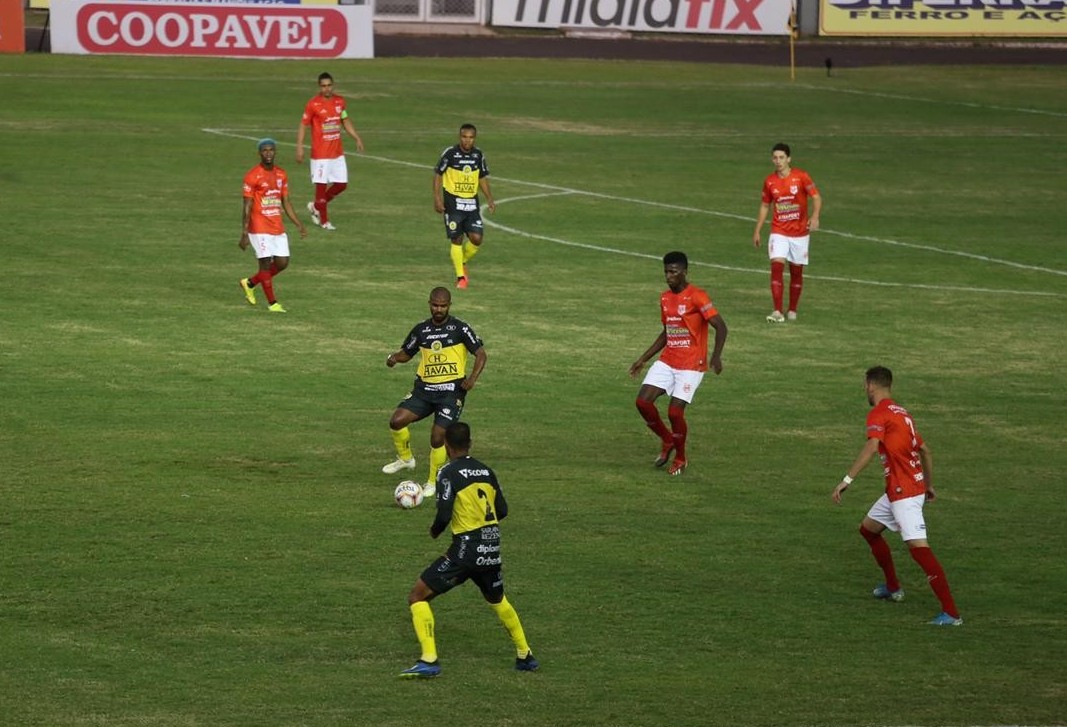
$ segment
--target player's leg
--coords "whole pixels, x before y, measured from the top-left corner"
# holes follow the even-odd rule
[[[460,419],[464,405],[464,392],[459,392],[447,397],[435,404],[435,414],[430,436],[430,455],[429,470],[427,479],[423,486],[423,497],[432,497],[436,491],[436,480],[438,472],[447,462],[447,455],[445,445],[445,432],[450,425]]]
[[[434,615],[429,603],[437,594],[428,586],[423,577],[419,577],[409,594],[408,599],[413,628],[420,647],[420,657],[414,666],[400,673],[401,677],[429,678],[437,676],[440,672],[436,647]],[[441,564],[446,559],[442,556],[427,571]]]
[[[803,279],[804,267],[808,264],[809,236],[797,238],[789,238],[789,252],[788,259],[790,274],[790,292],[787,319],[794,321],[797,317],[797,309],[803,288]]]
[[[655,402],[672,384],[672,379],[669,368],[657,360],[649,370],[637,395],[635,404],[640,414],[648,427],[659,439],[661,443],[661,452],[654,462],[655,467],[661,467],[667,462],[674,447],[671,431],[667,428],[663,421]]]
[[[768,254],[770,259],[770,285],[773,308],[772,313],[767,316],[767,321],[777,323],[784,322],[785,318],[782,312],[783,308],[784,286],[784,272],[788,250],[788,239],[782,235],[773,233],[769,237],[767,245]]]
[[[321,216],[323,228],[333,229],[326,212],[326,206],[346,189],[348,180],[346,159],[342,156],[337,158],[329,160],[327,167],[327,181],[328,185],[324,191],[323,198],[323,205]]]
[[[516,649],[515,669],[522,671],[534,671],[540,666],[531,651],[519,616],[504,594],[503,575],[499,567],[486,571],[481,571],[473,576],[488,604],[505,628]]]
[[[668,405],[668,417],[671,424],[674,453],[674,460],[668,470],[669,475],[677,475],[682,473],[687,466],[686,446],[688,429],[685,414],[686,407],[688,402],[672,395]]]
[[[311,159],[310,163],[312,183],[315,191],[314,200],[309,208],[313,221],[320,227],[328,223],[328,219],[326,194],[329,183],[328,170],[328,160],[322,159]]]
[[[479,211],[475,210],[467,213],[464,227],[467,239],[463,246],[464,277],[467,277],[469,283],[469,275],[468,264],[471,260],[478,252],[483,240],[483,223]]]
[[[887,525],[874,517],[893,522],[891,512],[888,506],[888,500],[884,495],[875,504],[861,523],[859,531],[867,543],[878,566],[882,569],[885,582],[879,585],[872,591],[872,595],[878,599],[898,601],[903,600],[904,593],[899,583],[891,551],[888,544],[883,535]]]
[[[922,510],[925,496],[920,495],[893,503],[894,514],[901,526],[901,533],[912,558],[922,569],[932,590],[940,603],[942,611],[929,623],[937,625],[960,625],[962,622],[943,569],[930,547],[926,537],[926,528]]]
[[[383,466],[382,471],[387,474],[394,474],[402,470],[415,468],[415,460],[410,444],[410,434],[409,425],[423,418],[433,410],[426,402],[411,394],[398,405],[391,418],[389,424],[390,432],[397,455],[396,460]]]

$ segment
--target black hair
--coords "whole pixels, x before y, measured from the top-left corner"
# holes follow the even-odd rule
[[[772,148],[772,153],[776,151],[783,151],[787,157],[791,157],[791,150],[789,145],[785,143],[779,143],[775,144]]]
[[[683,268],[688,269],[688,259],[684,252],[677,251],[673,251],[666,254],[663,258],[663,262],[664,266],[675,264],[679,265]]]
[[[470,426],[464,422],[454,422],[448,426],[445,432],[445,439],[447,444],[454,450],[469,450],[471,443]]]
[[[888,389],[892,388],[893,378],[891,370],[883,366],[870,367],[866,372],[866,381],[880,387]]]

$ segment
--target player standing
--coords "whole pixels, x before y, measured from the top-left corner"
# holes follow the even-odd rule
[[[471,443],[469,426],[461,421],[450,425],[445,432],[445,444],[450,461],[439,471],[436,516],[430,528],[430,536],[435,539],[450,525],[453,535],[449,550],[424,570],[409,593],[408,601],[414,629],[421,648],[420,658],[415,665],[400,673],[401,677],[435,678],[441,672],[436,648],[434,615],[429,603],[434,598],[469,580],[473,580],[489,605],[506,629],[516,648],[515,670],[534,671],[540,666],[530,649],[518,615],[505,596],[502,563],[500,523],[508,514],[508,507],[495,473],[486,465],[469,455]]]
[[[876,454],[880,456],[884,472],[885,492],[864,517],[860,529],[885,577],[885,582],[871,592],[876,599],[902,601],[905,594],[898,581],[891,552],[882,534],[886,528],[901,533],[912,557],[924,571],[928,582],[941,604],[942,611],[928,623],[940,626],[960,626],[963,622],[955,604],[944,571],[927,542],[923,508],[925,501],[935,499],[936,495],[931,482],[932,462],[929,449],[917,430],[909,413],[892,399],[892,371],[880,366],[866,370],[865,388],[869,404],[873,407],[867,417],[867,443],[832,493],[833,502],[841,504],[842,494]]]
[[[490,173],[484,153],[474,145],[477,134],[476,126],[468,123],[460,127],[459,134],[459,143],[444,150],[434,170],[433,181],[434,209],[443,216],[447,236],[450,241],[450,257],[454,267],[457,289],[467,289],[469,280],[467,264],[477,253],[483,239],[483,223],[480,212],[478,194],[479,190],[485,195],[488,211],[494,213],[496,205],[492,195],[488,178]]]
[[[276,141],[265,137],[256,144],[261,161],[245,175],[243,182],[243,199],[242,232],[238,247],[245,251],[251,244],[257,257],[259,270],[253,277],[240,279],[239,284],[249,304],[256,305],[255,286],[262,285],[270,312],[281,313],[287,312],[276,299],[272,279],[288,267],[290,255],[288,239],[281,216],[283,211],[299,228],[301,237],[306,237],[307,230],[295,213],[290,202],[287,172],[275,165]]]
[[[413,389],[398,405],[390,420],[390,431],[397,454],[396,460],[381,467],[384,473],[393,474],[403,469],[414,469],[415,461],[410,445],[409,425],[433,414],[434,418],[430,436],[431,449],[428,479],[423,486],[424,496],[434,495],[437,472],[446,461],[445,429],[462,415],[466,393],[473,389],[487,362],[487,355],[482,341],[467,323],[450,315],[451,294],[447,288],[439,287],[431,291],[429,301],[431,317],[413,327],[399,350],[386,356],[386,365],[391,368],[412,359],[417,353],[420,357]],[[469,353],[476,357],[470,374],[466,376],[466,364]]]
[[[664,273],[669,289],[661,295],[660,306],[663,329],[653,343],[630,367],[630,377],[636,377],[650,359],[662,350],[666,349],[649,370],[637,395],[636,406],[649,427],[662,441],[661,453],[653,465],[663,467],[674,451],[674,459],[667,471],[671,475],[679,475],[687,468],[685,408],[692,400],[708,367],[708,327],[715,328],[715,339],[709,366],[717,376],[722,370],[721,355],[728,331],[727,326],[706,292],[688,282],[688,260],[683,252],[671,252],[663,257]],[[672,429],[666,427],[656,406],[656,400],[665,393],[669,394],[668,415]]]
[[[797,308],[803,287],[803,271],[809,260],[810,232],[818,229],[822,202],[818,189],[807,172],[791,167],[791,152],[788,144],[778,143],[773,146],[771,160],[776,170],[765,179],[762,191],[762,199],[753,236],[753,245],[758,248],[761,241],[761,230],[773,205],[771,232],[767,245],[771,268],[770,284],[774,309],[767,317],[767,321],[777,323],[797,319]],[[784,267],[788,261],[790,272],[790,295],[788,313],[783,317]],[[809,219],[809,198],[812,204],[812,211]]]
[[[345,99],[333,92],[334,80],[329,73],[324,72],[318,76],[319,94],[307,102],[297,133],[295,160],[301,164],[304,159],[304,141],[307,128],[311,127],[311,152],[310,165],[311,179],[315,189],[315,199],[306,206],[315,224],[327,230],[336,230],[335,226],[329,221],[328,204],[348,187],[348,171],[342,143],[342,128],[355,140],[358,152],[364,152],[364,145],[347,112]]]

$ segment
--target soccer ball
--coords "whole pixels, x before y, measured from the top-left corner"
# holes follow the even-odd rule
[[[397,505],[404,509],[410,509],[419,506],[423,500],[422,486],[416,482],[408,480],[400,483],[396,488],[394,492],[394,497]]]

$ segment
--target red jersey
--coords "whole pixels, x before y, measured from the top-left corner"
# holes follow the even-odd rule
[[[818,196],[818,191],[811,177],[803,170],[792,168],[787,176],[781,177],[775,172],[769,175],[765,180],[762,191],[762,203],[771,205],[772,211],[771,232],[792,237],[802,237],[809,234],[808,200],[810,196]]]
[[[328,99],[318,94],[307,103],[301,121],[303,125],[311,127],[311,159],[333,159],[343,156],[342,140],[343,120],[347,118],[346,103],[341,96],[333,95]]]
[[[924,440],[916,430],[912,419],[907,410],[887,398],[879,402],[868,414],[866,424],[868,439],[874,438],[879,440],[879,454],[883,465],[887,496],[890,502],[924,494],[926,490],[926,483],[919,452]]]
[[[279,235],[285,233],[282,217],[283,209],[283,199],[289,195],[287,173],[277,165],[271,170],[267,170],[260,164],[252,168],[245,176],[243,182],[243,197],[252,200],[248,233],[256,234],[268,234]]]
[[[718,314],[707,292],[689,283],[681,292],[675,293],[669,289],[662,294],[660,300],[662,320],[666,334],[666,345],[660,357],[661,362],[676,369],[702,371],[708,370],[708,320]]]

